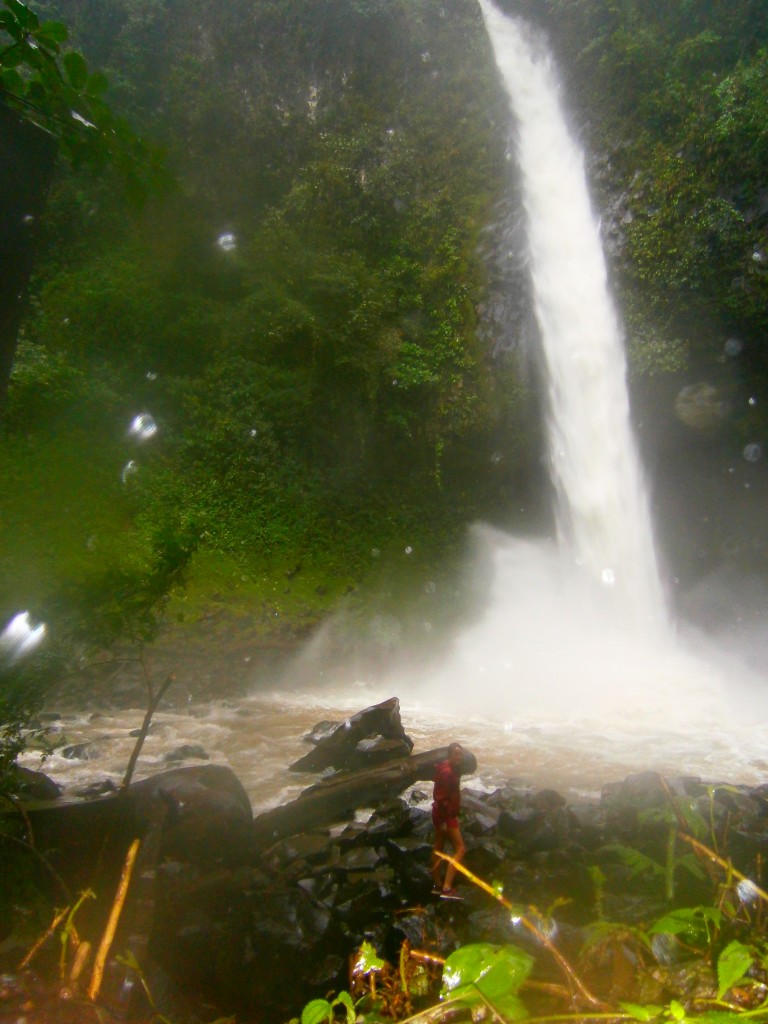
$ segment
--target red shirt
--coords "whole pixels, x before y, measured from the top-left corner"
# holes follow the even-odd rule
[[[442,820],[458,818],[460,808],[460,778],[447,760],[437,765],[434,781],[433,798],[433,813]]]

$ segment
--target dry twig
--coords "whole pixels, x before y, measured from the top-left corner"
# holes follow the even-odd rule
[[[127,894],[135,861],[142,841],[136,838],[131,844],[127,852],[119,884],[104,934],[98,949],[91,979],[87,994],[90,1000],[94,1001],[98,995],[101,985],[105,965],[112,944],[119,919]]]
[[[573,994],[573,986],[589,1004],[603,1009],[609,1009],[608,1005],[590,992],[578,976],[568,961],[534,922],[524,915],[519,915],[520,923],[535,936],[540,943],[549,951],[563,971]],[[517,916],[516,908],[495,889],[483,880],[476,876],[460,862],[448,855],[435,851],[437,856],[453,864],[455,868],[505,907],[509,911]]]

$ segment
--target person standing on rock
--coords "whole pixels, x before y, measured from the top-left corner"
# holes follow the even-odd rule
[[[432,818],[435,831],[431,869],[434,883],[433,894],[445,899],[459,900],[463,899],[452,885],[457,869],[452,863],[447,863],[444,878],[442,874],[444,862],[438,855],[445,847],[447,841],[453,846],[453,859],[460,862],[466,851],[458,820],[460,809],[460,775],[464,752],[460,743],[454,742],[448,746],[448,758],[437,766],[434,781],[432,812]]]

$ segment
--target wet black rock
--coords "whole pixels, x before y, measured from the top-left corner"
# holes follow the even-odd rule
[[[14,790],[19,797],[24,800],[54,800],[61,796],[62,791],[60,786],[42,772],[38,772],[18,765],[13,765],[12,770],[15,777]]]
[[[118,787],[114,781],[110,779],[102,779],[81,787],[75,788],[72,792],[73,795],[82,799],[89,800],[104,796],[108,794],[117,792]]]
[[[69,760],[87,760],[96,755],[93,745],[87,742],[68,745],[62,748],[60,752],[61,756]]]
[[[142,728],[137,728],[130,731],[128,735],[132,738],[138,738],[142,732]],[[155,723],[150,723],[145,735],[149,736],[154,735],[156,730]]]
[[[322,720],[314,725],[311,730],[302,737],[303,741],[316,745],[323,740],[327,739],[338,727],[340,723],[327,720]]]
[[[365,709],[341,723],[327,735],[318,739],[314,749],[291,765],[289,770],[301,772],[318,772],[330,767],[338,769],[361,767],[366,764],[373,764],[403,756],[403,749],[407,756],[413,748],[413,743],[404,731],[400,717],[399,700],[395,697]],[[376,738],[398,742],[392,745],[374,748],[370,755],[375,760],[366,762],[366,751],[357,749],[361,741]],[[331,723],[317,723],[325,727]]]

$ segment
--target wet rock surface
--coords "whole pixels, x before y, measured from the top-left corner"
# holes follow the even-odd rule
[[[98,938],[128,843],[140,836],[143,848],[118,941],[130,944],[150,978],[159,1011],[174,1019],[187,1020],[188,1002],[267,1021],[283,1021],[295,1015],[310,997],[346,988],[348,955],[364,940],[372,941],[380,955],[395,962],[403,939],[442,958],[467,941],[528,943],[503,907],[459,875],[462,902],[446,902],[431,894],[430,858],[432,835],[428,780],[445,751],[441,749],[361,771],[341,772],[306,791],[298,800],[253,819],[248,799],[233,772],[213,765],[178,768],[131,786],[126,793],[74,803],[30,804],[28,812],[37,841],[70,891],[94,884],[107,895],[78,920],[83,934]],[[712,786],[692,777],[665,779],[655,773],[642,773],[605,787],[599,800],[569,804],[559,792],[508,785],[491,793],[464,790],[461,828],[467,845],[466,868],[502,889],[507,900],[523,907],[557,907],[552,927],[565,948],[578,949],[587,926],[596,919],[648,922],[667,908],[657,872],[638,876],[625,851],[664,865],[670,828],[696,815],[717,836],[728,832],[738,869],[752,875],[768,853],[768,792],[765,787]],[[105,985],[105,1002],[120,1003],[124,1017],[138,1019],[147,1009],[126,965],[112,964]],[[702,901],[707,881],[681,875],[678,883],[690,906]],[[53,896],[62,902],[55,880],[48,879]],[[466,770],[474,769],[475,758],[467,751]]]
[[[328,768],[343,769],[361,768],[409,755],[413,748],[413,742],[406,734],[401,721],[399,699],[395,697],[365,709],[334,727],[332,723],[322,722],[315,726],[308,736],[315,744],[311,751],[290,765],[290,770],[297,772],[318,772]]]

